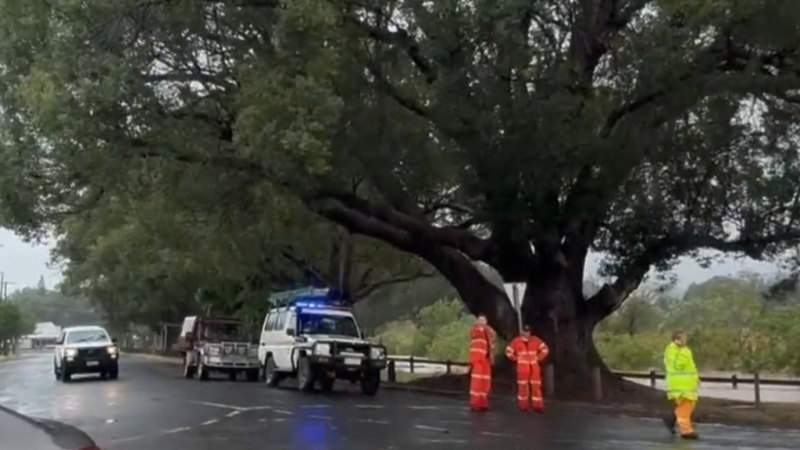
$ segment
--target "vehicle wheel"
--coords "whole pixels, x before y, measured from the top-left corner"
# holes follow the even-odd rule
[[[189,359],[187,354],[184,354],[183,359],[183,374],[184,378],[189,379],[193,378],[194,377],[196,368],[190,364],[190,359]]]
[[[298,389],[303,392],[309,392],[313,390],[314,384],[314,376],[311,364],[307,357],[303,356],[298,361],[297,379],[298,385]]]
[[[71,374],[68,369],[64,366],[62,364],[61,375],[61,381],[65,383],[69,382],[71,379]]]
[[[378,392],[380,384],[380,372],[376,370],[370,370],[365,373],[362,377],[361,382],[361,389],[362,393],[366,395],[373,396]]]
[[[259,376],[260,374],[258,369],[254,369],[246,371],[246,377],[248,382],[256,382],[259,380]]]
[[[267,356],[267,360],[265,364],[264,371],[264,379],[267,385],[271,387],[277,387],[280,381],[280,375],[277,371],[277,368],[272,356]]]
[[[55,360],[53,363],[53,369],[55,377],[56,381],[60,380],[60,374],[57,367]]]
[[[108,378],[108,373],[107,371],[103,371],[99,373],[101,380],[107,380]]]
[[[231,382],[235,382],[237,379],[237,375],[239,374],[235,371],[231,371],[229,374],[229,379]]]
[[[197,379],[201,381],[205,381],[208,380],[209,376],[208,372],[203,363],[201,359],[198,363],[196,371]]]
[[[322,392],[327,393],[331,392],[333,389],[335,381],[335,377],[330,376],[326,374],[320,375],[320,385]]]
[[[117,380],[119,375],[119,370],[118,365],[114,365],[108,372],[107,375],[110,380]]]

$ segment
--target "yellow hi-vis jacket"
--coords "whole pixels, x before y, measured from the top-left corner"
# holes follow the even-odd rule
[[[698,373],[691,350],[687,347],[679,347],[675,342],[671,342],[666,348],[664,356],[664,362],[666,373],[666,379],[668,391],[667,394],[668,399],[673,400],[684,398],[694,401],[698,401],[699,379]]]

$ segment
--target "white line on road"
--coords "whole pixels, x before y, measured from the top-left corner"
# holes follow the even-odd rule
[[[169,430],[162,432],[162,434],[174,434],[186,431],[188,431],[192,428],[188,426],[186,427],[181,427]]]
[[[390,422],[389,421],[373,419],[356,419],[357,422],[361,422],[377,424],[386,425],[390,424]]]
[[[385,407],[382,405],[356,405],[356,408],[365,409],[382,409]]]
[[[273,422],[283,422],[287,420],[284,418],[275,418],[274,417]]]
[[[116,443],[127,442],[134,441],[142,439],[146,437],[145,435],[137,435],[129,437],[113,439],[109,442]]]
[[[240,410],[236,410],[231,412],[227,414],[226,413],[226,417],[234,417],[238,415],[243,411]]]
[[[303,405],[300,407],[305,408],[311,409],[318,408],[320,409],[325,408],[329,408],[330,406],[331,405],[322,404],[319,404],[315,405]]]
[[[415,425],[414,427],[418,429],[426,430],[444,432],[449,431],[445,428],[436,427],[424,425]]]
[[[308,418],[320,420],[331,420],[332,418],[333,417],[321,415],[309,415]]]
[[[197,404],[207,406],[225,409],[230,409],[239,411],[243,411],[248,408],[245,408],[233,405],[229,405],[211,402],[193,401],[188,402],[190,403]]]
[[[245,409],[248,411],[269,410],[273,408],[270,406],[253,406],[255,407],[249,407]]]
[[[410,408],[408,409],[421,410],[435,410],[440,408],[438,406],[428,405],[410,405],[406,407]]]
[[[516,438],[521,437],[518,435],[505,433],[501,433],[485,431],[486,432],[482,432],[483,435],[490,436],[501,437]]]
[[[290,411],[280,410],[274,410],[274,412],[278,414],[288,415],[292,415],[294,414]]]
[[[426,443],[441,444],[466,444],[470,441],[463,439],[422,439],[422,441]]]
[[[206,421],[201,424],[204,426],[206,426],[214,424],[219,422],[219,420],[217,419],[212,419],[207,421]]]

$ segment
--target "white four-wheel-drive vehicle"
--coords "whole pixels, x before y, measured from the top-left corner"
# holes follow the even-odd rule
[[[200,380],[207,380],[211,372],[227,373],[232,381],[236,380],[237,374],[241,372],[245,373],[248,381],[258,381],[260,368],[257,345],[251,342],[251,337],[240,320],[234,318],[214,317],[188,316],[184,320],[181,332],[176,346],[183,356],[183,373],[185,378],[191,378],[195,376]]]
[[[334,292],[327,289],[313,289],[309,288],[274,294],[269,300],[273,307],[265,318],[260,338],[259,356],[264,372],[264,378],[267,384],[274,387],[284,378],[294,377],[301,391],[311,391],[317,382],[323,391],[331,391],[337,378],[360,383],[362,392],[368,395],[376,394],[380,385],[380,371],[386,367],[386,349],[382,346],[372,344],[365,340],[350,307],[338,301]]]
[[[96,326],[67,327],[61,332],[54,348],[54,373],[56,378],[65,382],[70,381],[71,377],[76,374],[95,373],[99,374],[104,378],[117,379],[119,372],[119,349],[104,328]]]

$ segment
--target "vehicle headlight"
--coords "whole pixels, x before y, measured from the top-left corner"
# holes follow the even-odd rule
[[[116,355],[118,352],[118,348],[115,346],[110,346],[106,348],[109,355]]]
[[[385,349],[381,347],[371,347],[370,350],[370,355],[371,359],[384,359],[386,356]]]
[[[329,343],[316,343],[314,346],[314,354],[326,356],[330,355],[331,348]]]
[[[77,354],[77,349],[71,348],[69,348],[65,350],[65,356],[69,358],[75,357]]]
[[[210,346],[206,348],[206,351],[209,356],[219,356],[221,352],[221,351],[220,347],[214,346]]]

